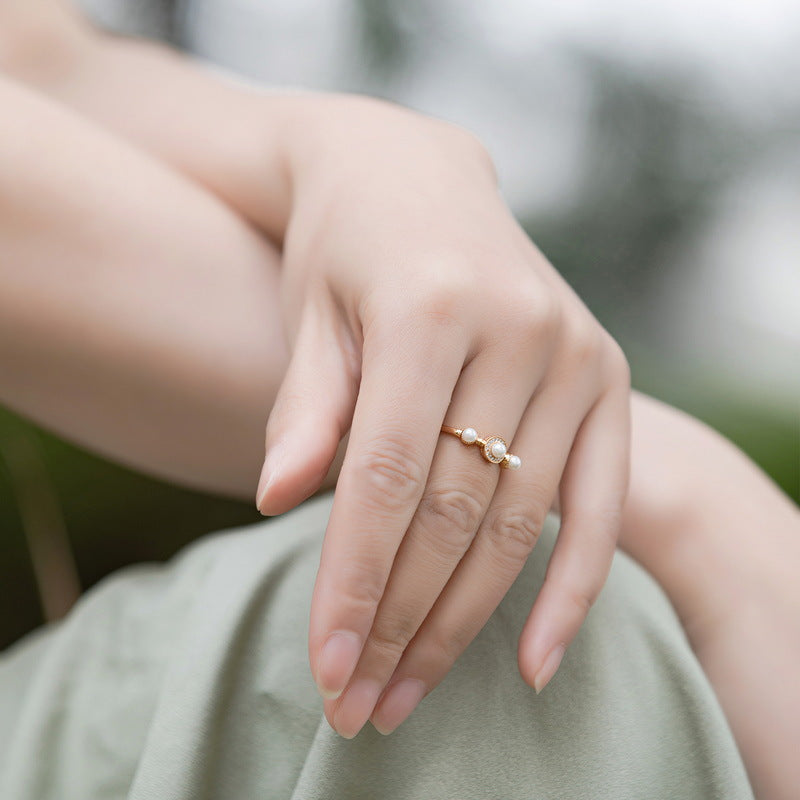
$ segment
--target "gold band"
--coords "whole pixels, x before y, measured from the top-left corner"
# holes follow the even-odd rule
[[[509,453],[507,443],[499,436],[480,437],[474,428],[457,428],[442,424],[441,431],[456,436],[465,445],[478,445],[481,449],[480,451],[484,459],[492,463],[498,464],[502,467],[515,470],[521,468],[521,459],[517,456]]]

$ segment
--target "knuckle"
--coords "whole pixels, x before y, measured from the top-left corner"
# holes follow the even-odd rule
[[[562,311],[560,303],[553,293],[539,288],[535,293],[529,293],[517,300],[517,312],[514,316],[512,326],[517,332],[519,338],[526,342],[539,342],[543,339],[549,339],[555,335],[561,324]]]
[[[629,388],[631,384],[631,370],[627,357],[619,344],[609,335],[607,335],[608,340],[606,346],[607,369],[611,381],[615,384]]]
[[[499,176],[494,159],[489,148],[482,139],[470,131],[467,131],[468,144],[475,158],[483,167],[491,177],[492,183],[497,184],[499,180]]]
[[[416,340],[421,336],[428,338],[432,335],[429,329],[459,332],[466,326],[469,316],[470,291],[449,265],[455,257],[426,255],[416,260],[413,268],[415,277],[410,280],[411,286],[402,304],[398,303],[397,286],[373,291],[361,311],[365,342],[370,348],[364,360],[374,353],[378,357],[388,347],[395,347],[399,337],[409,337]]]
[[[425,643],[423,659],[425,663],[433,666],[436,670],[441,671],[448,669],[466,649],[474,637],[472,632],[462,625],[445,628],[438,626],[431,631],[430,639]]]
[[[576,371],[582,372],[596,365],[602,349],[601,334],[591,326],[586,326],[573,331],[568,344],[568,357],[572,367]]]
[[[353,617],[372,619],[385,590],[386,582],[386,577],[382,570],[377,568],[375,564],[350,559],[342,568],[338,585],[342,587],[339,601]]]
[[[459,127],[453,128],[457,136],[474,157],[480,158],[493,166],[491,154],[488,148],[482,139],[474,132],[468,129]]]
[[[460,327],[464,325],[468,291],[464,287],[463,280],[458,277],[456,272],[448,266],[449,258],[436,259],[431,257],[426,264],[425,275],[425,289],[409,302],[407,312],[414,323],[418,325],[420,321],[439,326]]]
[[[486,532],[487,542],[500,557],[509,561],[516,566],[525,561],[533,549],[543,528],[544,514],[539,511],[508,508],[498,510],[492,514],[486,526]]]
[[[359,483],[369,491],[369,497],[374,498],[384,507],[391,510],[404,507],[415,499],[424,484],[425,472],[419,460],[397,436],[386,437],[377,445],[360,455],[355,470]]]
[[[476,163],[489,173],[494,183],[497,183],[497,172],[489,149],[480,137],[472,131],[449,122],[436,121],[435,125],[443,135],[440,141],[446,146],[448,156],[458,155],[472,163]]]
[[[395,663],[399,661],[411,639],[416,631],[416,627],[412,628],[410,617],[406,621],[402,621],[398,618],[391,624],[385,622],[380,625],[375,625],[369,636],[369,643],[371,648],[388,663]]]
[[[561,586],[561,594],[569,605],[575,609],[581,618],[585,617],[594,603],[600,591],[600,587],[593,585],[583,585],[579,586],[569,585]]]
[[[484,510],[479,500],[467,491],[455,488],[450,489],[438,489],[427,493],[419,506],[424,526],[434,530],[436,535],[435,542],[437,550],[445,550],[459,556],[463,555],[480,523]]]

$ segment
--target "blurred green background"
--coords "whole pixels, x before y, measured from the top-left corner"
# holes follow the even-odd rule
[[[765,115],[754,99],[752,114],[723,103],[725,85],[698,90],[703,66],[676,63],[675,68],[639,70],[621,55],[568,42],[557,47],[557,63],[568,63],[572,84],[579,75],[580,157],[578,190],[551,203],[512,203],[526,230],[628,352],[635,386],[704,419],[746,451],[791,496],[800,500],[800,434],[797,332],[788,329],[794,314],[782,312],[792,285],[752,304],[766,327],[730,312],[734,282],[712,277],[715,263],[727,268],[725,247],[740,227],[729,200],[747,198],[746,219],[765,207],[762,174],[791,182],[800,161],[788,152],[800,129],[800,100],[796,97]],[[71,553],[80,587],[86,589],[111,571],[137,561],[166,558],[203,533],[259,520],[253,505],[197,494],[133,473],[91,455],[0,408],[0,649],[45,619],[34,575],[29,536],[51,538],[54,552]],[[437,113],[459,87],[415,100],[409,88],[412,65],[426,63],[426,54],[458,47],[459,41],[443,8],[417,0],[412,4],[358,0],[350,26],[359,42],[356,70],[333,87],[370,91]],[[289,80],[264,57],[246,59],[247,43],[235,39],[228,59],[203,44],[201,19],[192,29],[170,3],[90,3],[104,9],[98,20],[117,29],[159,35],[258,80],[280,84]],[[509,76],[515,113],[530,107],[529,131],[537,130],[535,111],[541,101],[531,69],[537,48],[522,56],[516,51],[504,62],[476,48],[466,49],[473,71],[472,91],[483,74],[492,93]],[[474,118],[451,105],[440,113],[477,130],[493,151],[514,195],[516,163],[525,153],[503,150],[504,138],[522,125],[518,118],[496,121],[478,101]],[[770,206],[755,251],[766,254],[751,266],[756,278],[781,269],[800,270],[800,243],[765,251],[762,243],[776,240],[770,226],[795,200]],[[313,50],[299,33],[298,58]],[[539,182],[531,180],[531,193],[545,194]],[[546,97],[563,91],[559,85],[547,87]],[[547,161],[548,152],[539,150],[533,161]],[[243,15],[242,27],[260,31]],[[565,171],[556,169],[554,193]]]

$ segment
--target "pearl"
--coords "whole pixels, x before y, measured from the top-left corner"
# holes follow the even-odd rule
[[[462,441],[466,444],[472,444],[477,440],[478,436],[477,431],[473,428],[467,428],[462,431],[460,437]]]
[[[508,461],[508,468],[515,470],[521,468],[521,460],[518,456],[514,455],[510,455]]]
[[[501,441],[494,441],[491,446],[491,452],[492,456],[498,459],[502,459],[505,455],[507,451],[506,445]]]

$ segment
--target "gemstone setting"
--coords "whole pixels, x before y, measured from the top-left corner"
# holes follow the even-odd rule
[[[466,446],[477,445],[484,460],[497,464],[503,468],[517,470],[521,467],[521,458],[509,452],[507,443],[501,436],[490,436],[484,439],[477,432],[475,428],[458,428],[446,425],[442,425],[441,431],[455,436]]]
[[[498,464],[503,461],[507,452],[507,446],[504,440],[498,436],[487,437],[482,452],[485,459],[491,462]]]

